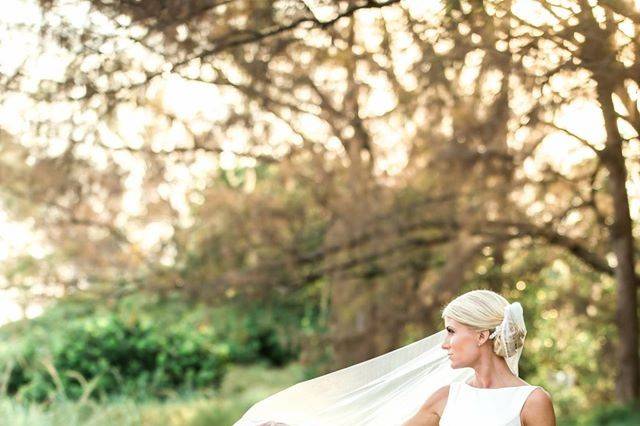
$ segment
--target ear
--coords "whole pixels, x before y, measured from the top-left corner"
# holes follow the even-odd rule
[[[483,330],[479,332],[478,337],[478,346],[482,346],[488,339],[489,341],[490,331],[488,330]]]

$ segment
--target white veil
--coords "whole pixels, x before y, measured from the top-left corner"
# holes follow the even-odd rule
[[[452,369],[446,352],[441,346],[447,332],[443,330],[416,342],[364,362],[294,385],[255,404],[234,426],[284,425],[289,426],[381,426],[400,425],[413,416],[429,396],[441,387],[457,381],[466,381],[475,374],[471,368]],[[513,327],[504,327],[507,321],[516,322],[518,327],[526,332],[521,305],[515,303],[504,309],[511,311],[514,315],[505,315],[505,321],[495,329],[508,333]],[[517,367],[522,348],[506,360],[514,374],[518,374]]]

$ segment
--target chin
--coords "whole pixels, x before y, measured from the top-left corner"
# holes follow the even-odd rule
[[[454,369],[459,369],[467,367],[465,366],[467,365],[462,365],[458,362],[451,360],[450,363],[451,368]]]

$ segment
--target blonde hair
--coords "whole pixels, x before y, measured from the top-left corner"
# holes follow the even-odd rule
[[[468,326],[476,330],[488,330],[492,333],[503,321],[505,308],[511,304],[502,296],[490,290],[475,290],[463,294],[451,301],[444,309],[442,313],[442,318],[446,317]],[[509,341],[504,341],[503,333],[498,333],[493,340],[493,348],[495,353],[500,356],[505,357],[512,356],[516,350],[522,347],[524,343],[525,332],[519,329],[516,324],[508,324],[511,331]]]

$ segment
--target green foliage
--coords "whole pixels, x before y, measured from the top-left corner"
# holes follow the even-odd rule
[[[250,306],[220,309],[215,315],[225,314],[224,327],[220,332],[221,338],[228,343],[230,351],[230,358],[237,363],[247,364],[265,361],[272,366],[282,366],[297,359],[300,353],[302,336],[306,327],[314,327],[317,320],[317,312],[313,310],[305,310],[298,306],[285,306],[281,304],[270,305],[266,303],[262,305],[254,304]]]
[[[18,360],[10,370],[7,393],[29,401],[45,401],[54,395],[72,399],[85,399],[92,395],[102,396],[120,394],[135,396],[166,396],[167,392],[220,386],[229,357],[227,346],[217,340],[205,330],[197,330],[179,325],[166,328],[149,321],[137,319],[126,321],[114,314],[106,314],[86,318],[61,325],[51,338],[45,340],[36,335],[28,336],[23,343],[22,350],[13,357],[5,357],[6,363]]]
[[[187,302],[179,297],[166,298],[135,296],[101,307],[89,302],[69,300],[62,301],[36,319],[3,327],[0,331],[7,344],[0,355],[0,372],[7,371],[6,393],[27,401],[49,401],[56,398],[81,399],[122,395],[138,398],[163,397],[190,390],[215,388],[221,385],[228,363],[250,364],[259,362],[279,368],[299,358],[302,339],[305,333],[314,333],[319,312],[307,302],[313,295],[301,294],[289,298],[286,303],[274,300],[251,304],[236,303],[217,308]]]
[[[586,412],[594,406],[613,403],[615,370],[616,362],[614,358],[617,333],[615,326],[615,285],[611,278],[594,272],[578,261],[558,250],[540,248],[526,251],[513,252],[504,265],[497,265],[490,254],[478,268],[481,272],[474,279],[466,290],[483,287],[498,291],[510,300],[519,302],[523,305],[528,332],[520,367],[520,375],[530,383],[542,386],[551,394],[557,414],[561,417],[575,416],[576,412]]]
[[[604,407],[597,410],[595,412],[588,421],[588,426],[631,426],[640,424],[640,411],[636,406],[636,408],[629,406],[611,406],[607,407]]]
[[[622,406],[620,405],[605,405],[591,410],[584,414],[559,420],[558,424],[561,426],[634,426],[640,424],[640,409],[631,405]]]
[[[233,424],[253,403],[302,379],[300,365],[292,364],[284,368],[274,368],[264,365],[242,366],[230,366],[224,384],[212,394],[200,392],[172,396],[161,401],[149,399],[144,401],[123,397],[110,398],[103,401],[88,400],[82,401],[56,400],[46,404],[19,402],[14,399],[0,398],[0,426],[78,426],[82,425],[103,426],[119,425],[124,426],[156,425],[179,426],[227,426]]]

